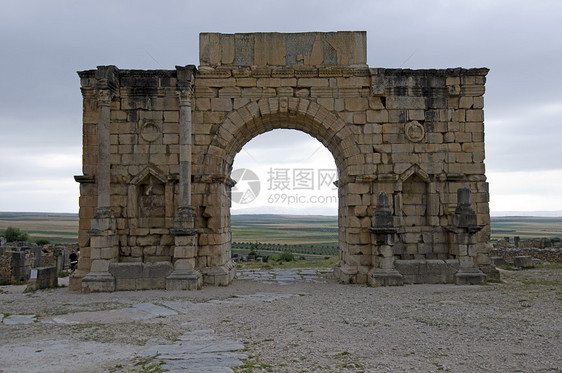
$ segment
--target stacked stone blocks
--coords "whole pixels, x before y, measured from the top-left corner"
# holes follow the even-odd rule
[[[340,261],[335,274],[344,282],[368,282],[369,271],[376,267],[377,245],[371,230],[379,192],[387,193],[396,233],[391,253],[398,261],[435,260],[442,262],[459,259],[458,243],[452,238],[450,229],[457,204],[457,190],[468,187],[478,228],[474,233],[471,256],[474,266],[489,270],[488,240],[489,230],[488,188],[484,168],[483,94],[487,69],[416,70],[368,68],[364,56],[364,33],[308,33],[302,34],[202,34],[200,42],[200,67],[187,66],[168,71],[119,70],[113,67],[104,67],[80,73],[84,103],[84,175],[76,179],[81,182],[80,241],[85,258],[79,266],[87,272],[95,255],[91,253],[91,221],[96,211],[97,123],[99,70],[112,69],[116,86],[110,105],[111,210],[115,219],[115,244],[106,243],[113,248],[96,254],[117,263],[174,262],[174,257],[189,257],[189,266],[202,272],[204,282],[222,285],[230,283],[234,272],[230,255],[230,191],[235,182],[229,178],[234,157],[250,139],[262,133],[278,128],[289,128],[303,131],[318,139],[334,156],[339,178]],[[181,153],[178,74],[191,71],[191,205],[196,233],[193,237],[179,238],[171,232],[178,209]],[[353,41],[349,56],[343,59],[341,45]],[[181,240],[195,240],[193,244],[182,246]],[[270,46],[266,48],[263,40],[271,40]]]

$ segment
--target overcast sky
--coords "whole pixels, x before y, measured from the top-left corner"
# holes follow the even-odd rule
[[[562,1],[512,1],[490,0],[450,1],[299,0],[269,1],[123,1],[1,0],[0,5],[0,187],[0,211],[78,212],[78,187],[72,176],[81,174],[81,94],[77,71],[111,64],[123,69],[174,69],[175,65],[198,64],[198,36],[200,32],[286,32],[366,30],[369,67],[412,68],[487,67],[491,69],[487,79],[485,99],[486,165],[491,194],[491,211],[562,210],[562,73]],[[296,140],[280,141],[290,133],[255,139],[241,153],[250,157],[266,144],[270,154],[285,155]],[[302,139],[302,158],[289,167],[304,167],[314,153],[314,167],[330,167],[331,158],[324,148],[315,153],[319,143]],[[264,169],[274,167],[276,160],[268,157]],[[327,153],[326,164],[315,158]]]

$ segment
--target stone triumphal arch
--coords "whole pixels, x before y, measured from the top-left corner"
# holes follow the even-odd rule
[[[123,70],[111,65],[79,72],[83,97],[83,175],[74,177],[80,184],[80,264],[71,279],[71,288],[87,292],[135,289],[197,289],[204,284],[229,285],[235,276],[235,263],[231,260],[230,195],[234,182],[230,177],[234,157],[251,138],[277,128],[298,129],[315,137],[332,152],[338,171],[340,257],[334,272],[341,282],[392,285],[407,283],[481,283],[496,273],[490,263],[487,243],[490,232],[487,182],[484,171],[483,93],[487,69],[414,70],[371,68],[366,64],[366,32],[312,33],[200,34],[200,66],[178,66],[173,70]]]

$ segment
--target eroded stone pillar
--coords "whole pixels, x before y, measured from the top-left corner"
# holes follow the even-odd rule
[[[166,289],[171,290],[192,290],[200,288],[203,282],[201,273],[196,269],[197,247],[197,231],[194,225],[195,218],[191,202],[191,163],[192,153],[191,118],[192,84],[194,67],[190,66],[182,67],[176,67],[178,80],[177,87],[177,92],[179,100],[180,156],[179,204],[174,223],[174,228],[170,230],[175,237],[175,244],[173,254],[174,271],[166,279]]]
[[[90,254],[91,264],[90,271],[82,280],[82,292],[103,291],[115,291],[115,279],[109,272],[109,263],[118,261],[119,253],[115,231],[115,220],[110,205],[110,125],[111,101],[115,87],[114,72],[115,68],[111,66],[102,66],[96,71],[97,87],[97,96],[99,111],[99,117],[97,125],[98,152],[97,157],[97,167],[95,179],[97,186],[97,208],[91,222],[90,237]]]
[[[452,251],[459,261],[460,267],[455,276],[455,282],[458,284],[481,284],[486,282],[486,276],[476,265],[477,248],[476,243],[476,233],[484,227],[477,225],[477,217],[475,211],[472,209],[470,201],[470,190],[467,188],[459,188],[457,192],[457,205],[453,219],[453,225],[448,229],[454,236],[454,241]]]
[[[394,237],[398,230],[393,223],[393,217],[389,206],[388,195],[384,192],[379,192],[377,199],[377,206],[375,212],[375,225],[370,229],[375,236],[375,244],[372,251],[372,262],[373,268],[369,271],[368,281],[371,286],[380,286],[403,285],[403,277],[396,269],[394,263],[395,259],[393,250],[394,242]]]

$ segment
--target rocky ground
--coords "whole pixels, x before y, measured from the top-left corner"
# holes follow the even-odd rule
[[[22,294],[23,287],[0,287],[0,372],[156,372],[160,371],[227,372],[232,370],[243,372],[390,372],[405,371],[428,372],[562,372],[562,269],[543,268],[519,271],[502,271],[502,282],[479,286],[433,285],[410,285],[399,287],[373,288],[361,285],[343,285],[330,278],[330,272],[311,270],[281,270],[265,272],[240,272],[237,280],[229,287],[206,287],[198,292],[152,291],[82,294],[59,288]]]

